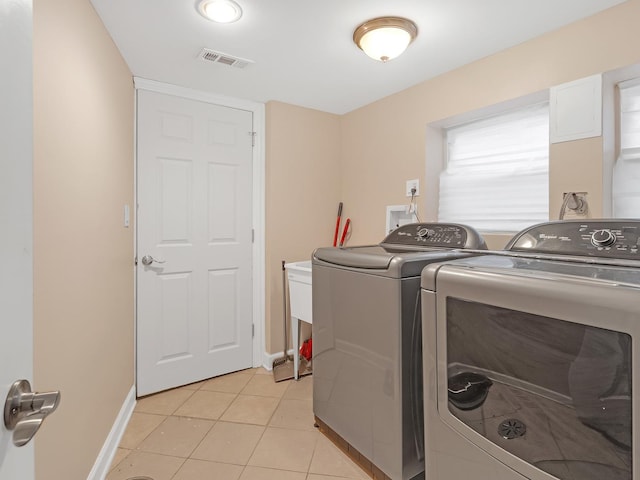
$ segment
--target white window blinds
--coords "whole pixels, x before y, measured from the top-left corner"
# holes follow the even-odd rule
[[[640,218],[640,79],[635,79],[620,84],[620,129],[620,155],[614,167],[613,178],[613,213],[616,218]]]
[[[447,154],[446,170],[441,173],[438,216],[440,221],[468,224],[484,232],[516,232],[536,223],[548,221],[549,120],[548,103],[531,106],[515,111],[451,128],[446,130]]]
[[[620,85],[620,133],[621,131],[620,145],[621,153],[627,157],[640,157],[640,79],[628,83],[626,82]]]

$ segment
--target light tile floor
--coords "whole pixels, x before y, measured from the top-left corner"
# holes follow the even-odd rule
[[[292,380],[275,383],[270,372],[259,368],[234,373],[139,399],[111,467],[107,480],[125,480],[142,475],[157,480],[363,480],[370,479],[363,471],[315,428],[312,409],[312,376],[303,377],[297,382]]]

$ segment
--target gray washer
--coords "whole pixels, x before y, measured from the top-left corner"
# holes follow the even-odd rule
[[[487,248],[480,235],[470,227],[454,224],[418,223],[403,226],[394,231],[378,245],[343,248],[319,248],[314,252],[312,264],[313,306],[313,370],[314,374],[313,409],[319,424],[330,429],[347,443],[364,464],[371,463],[389,477],[398,480],[424,478],[424,443],[423,431],[421,325],[419,304],[420,274],[425,265],[472,255],[467,249],[482,250]]]

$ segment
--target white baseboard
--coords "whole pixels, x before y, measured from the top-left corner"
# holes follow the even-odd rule
[[[105,480],[119,444],[125,431],[136,404],[136,393],[135,386],[132,386],[109,433],[92,469],[86,480]]]
[[[273,361],[283,356],[283,351],[271,354],[264,352],[263,358],[263,362],[262,367],[269,371],[272,371]],[[293,349],[288,349],[288,355],[293,355]]]

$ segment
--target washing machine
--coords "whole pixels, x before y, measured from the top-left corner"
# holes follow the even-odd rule
[[[484,241],[474,229],[458,224],[417,223],[402,226],[388,235],[380,244],[345,248],[319,248],[314,252],[312,260],[313,348],[313,411],[319,428],[375,478],[401,480],[424,478],[424,447],[423,436],[420,313],[420,273],[428,263],[471,256],[470,250],[481,251],[486,248]]]
[[[638,371],[633,370],[640,355],[640,220],[574,220],[536,225],[516,235],[502,252],[427,266],[422,274],[423,361],[426,476],[428,480],[457,480],[471,478],[478,480],[640,480],[638,439],[640,411]]]

